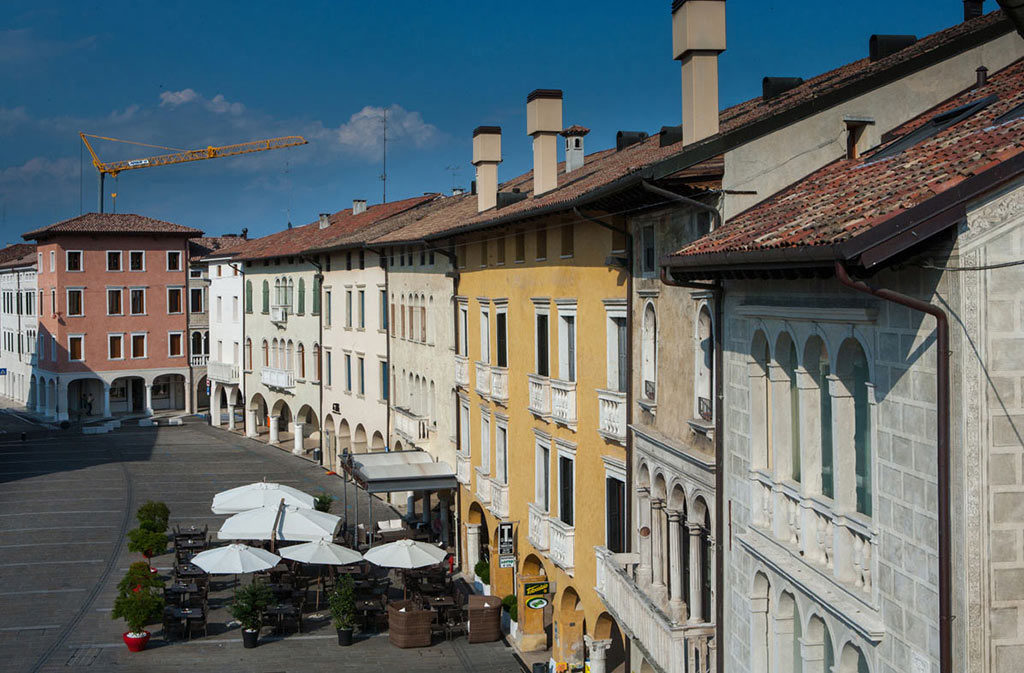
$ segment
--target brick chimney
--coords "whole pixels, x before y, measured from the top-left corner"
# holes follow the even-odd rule
[[[473,132],[473,164],[476,168],[476,187],[478,206],[478,213],[496,207],[498,182],[497,175],[498,164],[501,163],[501,126],[479,126]]]
[[[726,49],[725,0],[674,0],[672,7],[673,45],[673,57],[681,62],[682,76],[682,121],[683,145],[699,141],[719,132],[718,81],[718,54]]]
[[[353,199],[352,214],[357,215],[366,211],[367,207],[367,203],[365,199]]]
[[[534,197],[557,188],[558,137],[562,130],[562,91],[553,89],[536,89],[527,96],[527,132],[533,139],[533,169]]]

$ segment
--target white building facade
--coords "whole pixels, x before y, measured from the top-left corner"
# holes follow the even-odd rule
[[[0,379],[0,394],[16,402],[29,405],[29,410],[34,410],[35,392],[33,385],[38,345],[38,294],[36,280],[36,254],[33,246],[18,246],[30,249],[27,253],[0,265],[0,331],[2,338],[0,345],[0,366],[7,371]]]
[[[233,253],[214,254],[204,259],[207,267],[209,307],[208,316],[210,353],[206,368],[210,399],[210,423],[215,426],[225,425],[231,431],[244,424],[244,395],[241,376],[244,341],[244,319],[247,306],[245,292],[243,263],[232,261]]]

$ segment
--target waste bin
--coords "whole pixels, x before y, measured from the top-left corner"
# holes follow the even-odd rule
[[[545,662],[537,662],[532,664],[532,673],[548,673],[548,664]]]
[[[314,448],[313,451],[313,459],[316,463],[321,464],[322,462],[322,450],[319,448]]]

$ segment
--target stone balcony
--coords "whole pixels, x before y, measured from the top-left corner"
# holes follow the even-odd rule
[[[477,475],[476,480],[476,492],[477,498],[481,503],[486,504],[490,503],[491,499],[491,481],[488,474],[488,471],[481,466],[476,466],[474,469]]]
[[[490,389],[490,398],[496,402],[503,403],[507,403],[509,398],[508,367],[502,367],[492,366],[490,369],[491,382]]]
[[[665,673],[711,673],[715,671],[716,657],[715,628],[713,624],[683,624],[675,622],[650,599],[635,579],[633,572],[639,559],[637,554],[615,554],[603,547],[595,547],[596,565],[596,589],[602,601],[616,619],[623,630],[641,643],[647,656]]]
[[[454,356],[455,364],[455,380],[457,386],[468,387],[469,383],[468,360],[466,356],[456,355]]]
[[[294,371],[276,368],[264,367],[261,371],[261,382],[268,387],[282,389],[291,389],[295,387]]]
[[[551,415],[551,399],[550,378],[533,374],[528,374],[529,394],[529,411],[538,416],[546,418]]]
[[[461,452],[456,453],[456,475],[457,481],[466,486],[470,485],[471,469],[471,456]]]
[[[540,551],[546,551],[549,546],[549,530],[548,513],[536,503],[532,502],[528,504],[529,517],[528,520],[528,538],[531,545],[536,549]]]
[[[271,322],[282,324],[286,323],[290,312],[290,306],[284,305],[279,305],[275,306],[271,306],[270,315]]]
[[[430,422],[426,417],[414,414],[412,411],[399,407],[394,407],[395,427],[396,432],[405,438],[408,442],[421,447],[430,439]]]
[[[503,519],[509,517],[509,488],[507,484],[501,483],[497,478],[491,479],[490,492],[490,505],[488,509],[497,517]]]
[[[482,396],[489,397],[491,390],[490,365],[477,361],[474,366],[475,372],[475,391]]]
[[[234,383],[239,381],[239,366],[236,364],[225,363],[216,361],[207,362],[207,374],[210,379],[216,381],[230,383]]]
[[[599,423],[598,433],[603,437],[624,444],[626,439],[627,426],[626,421],[626,393],[622,392],[606,390],[598,390]]]
[[[205,354],[201,354],[197,355],[192,355],[190,358],[190,366],[195,367],[200,367],[207,366],[209,359],[209,355]]]
[[[557,422],[574,428],[577,421],[577,401],[576,382],[550,379],[551,397],[551,418]]]
[[[550,557],[556,564],[571,575],[574,569],[574,555],[575,527],[562,522],[558,517],[549,516]]]

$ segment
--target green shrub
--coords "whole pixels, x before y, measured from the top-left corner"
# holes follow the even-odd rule
[[[161,613],[164,606],[164,601],[161,588],[139,584],[133,587],[119,593],[115,599],[111,615],[111,619],[124,619],[130,633],[141,633],[147,624]]]
[[[336,629],[351,628],[355,621],[355,596],[354,581],[350,575],[343,575],[337,581],[333,590],[328,597],[328,601],[333,623]]]
[[[517,621],[517,612],[518,602],[516,596],[513,594],[508,594],[502,600],[502,606],[509,614],[512,621]]]
[[[166,549],[167,541],[167,537],[165,533],[151,530],[143,526],[141,526],[128,532],[128,549],[133,552],[141,553],[147,558],[163,554]]]
[[[314,509],[323,512],[329,512],[335,498],[326,492],[322,492],[314,498]]]
[[[136,515],[141,528],[147,528],[154,531],[163,533],[167,531],[169,518],[169,508],[163,502],[151,501],[146,501],[137,511]]]
[[[474,570],[481,582],[490,585],[490,566],[488,561],[482,560],[475,565]]]
[[[260,582],[254,582],[236,589],[233,601],[228,608],[229,613],[247,630],[254,630],[259,629],[262,623],[262,614],[273,599],[273,595],[268,586]]]
[[[150,566],[145,562],[140,561],[132,563],[123,579],[118,584],[118,594],[121,595],[131,592],[135,587],[139,586],[163,589],[163,580],[156,575],[150,572]]]

